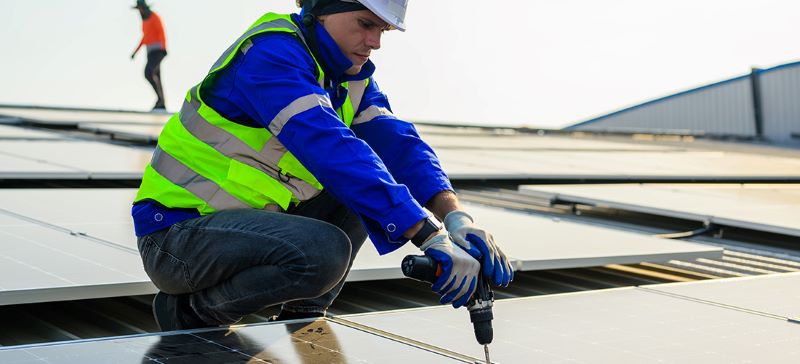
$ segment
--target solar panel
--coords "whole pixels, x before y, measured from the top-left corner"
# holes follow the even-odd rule
[[[700,221],[706,221],[731,226],[796,236],[800,236],[800,220],[797,212],[800,205],[800,184],[774,184],[744,185],[696,184],[618,185],[539,185],[521,186],[519,190],[529,194],[550,198],[556,197],[564,201],[606,206],[619,209]]]
[[[0,151],[0,178],[7,179],[88,179],[90,173],[69,167],[57,165],[43,161],[21,156],[11,155],[4,154]]]
[[[90,111],[59,109],[31,108],[20,108],[0,107],[0,115],[11,117],[16,117],[30,121],[34,121],[46,124],[63,125],[76,125],[80,123],[89,122],[130,123],[165,123],[172,114],[101,111]]]
[[[421,349],[408,344],[325,320],[311,322],[298,322],[283,324],[266,324],[224,329],[194,331],[155,335],[147,335],[30,346],[19,348],[0,348],[0,362],[19,364],[62,363],[253,363],[257,362],[282,363],[464,363],[468,361],[452,356]]]
[[[800,273],[785,273],[759,276],[672,284],[649,285],[643,287],[652,290],[667,293],[742,309],[780,317],[787,319],[800,320],[800,291],[796,288],[800,286]]]
[[[485,174],[487,178],[508,178],[509,172],[528,178],[555,179],[581,178],[585,179],[644,180],[658,178],[666,178],[698,180],[719,178],[743,180],[758,178],[790,179],[800,177],[800,160],[786,157],[722,152],[694,151],[677,152],[665,151],[559,151],[489,150],[449,149],[445,148],[436,150],[445,169],[452,178],[464,178],[464,174]],[[467,165],[468,169],[449,169]],[[576,139],[575,144],[579,145],[581,141]]]
[[[151,143],[156,142],[160,133],[163,128],[163,124],[128,124],[106,123],[82,123],[77,126],[81,130],[89,131],[94,133],[110,135],[113,139],[134,141],[144,143]]]
[[[435,148],[460,149],[472,150],[479,149],[510,149],[522,151],[536,151],[540,152],[567,151],[603,152],[612,151],[683,151],[687,149],[680,147],[635,143],[628,143],[557,136],[541,136],[529,133],[519,133],[510,131],[498,133],[485,132],[481,133],[464,133],[460,129],[446,128],[432,128],[425,126],[417,126],[420,134],[424,140]]]
[[[35,161],[42,161],[52,165],[88,173],[91,178],[102,179],[132,179],[141,178],[144,168],[151,158],[152,154],[151,150],[126,147],[97,142],[79,141],[36,141],[0,140],[0,155]],[[2,176],[12,175],[18,171],[5,166],[0,168],[6,175]],[[51,176],[58,174],[50,172]]]
[[[136,251],[73,235],[67,231],[33,222],[10,213],[0,210],[0,292],[0,305],[115,296],[122,291],[127,295],[151,293],[155,290],[143,270]]]
[[[493,234],[507,255],[523,270],[538,270],[634,263],[645,261],[665,261],[674,259],[719,258],[722,252],[720,248],[684,242],[654,238],[646,235],[587,225],[523,213],[465,203],[465,207],[476,220]],[[18,214],[79,233],[131,248],[137,249],[130,213],[130,207],[136,193],[136,189],[16,189],[12,190],[0,190],[0,207]],[[368,240],[361,250],[348,277],[349,281],[375,280],[401,278],[400,263],[406,254],[423,254],[410,243],[392,254],[379,256]]]
[[[137,189],[123,188],[125,189],[28,189],[0,190],[0,208],[52,225],[60,227],[74,233],[82,234],[101,239],[136,250],[137,246],[131,215],[131,208]]]
[[[800,358],[800,333],[796,325],[769,317],[649,292],[635,288],[616,289],[496,301],[493,311],[494,340],[490,347],[491,358],[500,363],[740,363],[746,362],[771,363],[796,363]],[[347,316],[337,318],[477,358],[483,358],[483,348],[476,342],[466,309],[455,310],[447,306],[443,307]]]
[[[492,233],[496,241],[507,255],[518,261],[522,270],[538,270],[598,266],[610,264],[628,264],[646,261],[666,261],[675,259],[720,258],[723,249],[715,247],[679,241],[655,238],[647,235],[603,227],[576,223],[561,219],[504,210],[465,202],[465,208],[474,218],[476,222]]]
[[[53,132],[47,132],[14,126],[0,125],[0,140],[5,139],[64,139],[60,134]]]

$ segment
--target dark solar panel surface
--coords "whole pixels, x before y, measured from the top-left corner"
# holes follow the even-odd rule
[[[376,335],[324,320],[312,322],[258,325],[228,329],[143,336],[15,348],[0,349],[0,362],[10,364],[113,363],[190,363],[195,364],[216,363],[342,363],[461,363],[465,361],[424,350]]]

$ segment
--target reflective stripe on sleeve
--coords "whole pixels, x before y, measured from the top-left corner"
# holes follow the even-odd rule
[[[391,118],[395,118],[393,114],[386,108],[373,105],[361,112],[353,121],[353,125],[355,125],[368,122],[379,116],[390,116]]]
[[[275,136],[279,135],[286,123],[294,116],[318,106],[326,107],[332,109],[332,105],[330,100],[327,95],[311,94],[296,99],[277,114],[269,124],[269,129]]]

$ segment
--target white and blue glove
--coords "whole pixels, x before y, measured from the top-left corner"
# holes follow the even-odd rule
[[[452,241],[460,246],[476,259],[481,259],[483,266],[483,275],[497,286],[502,286],[507,287],[509,283],[513,280],[513,270],[508,259],[505,255],[495,243],[492,235],[480,228],[474,225],[472,217],[463,211],[457,210],[449,213],[445,216],[444,222],[445,228],[448,232]]]
[[[459,246],[451,241],[446,233],[442,232],[424,242],[420,248],[428,256],[434,260],[440,265],[442,272],[432,286],[432,290],[438,293],[442,296],[440,301],[442,304],[451,303],[454,308],[465,306],[475,290],[480,269],[480,263]]]

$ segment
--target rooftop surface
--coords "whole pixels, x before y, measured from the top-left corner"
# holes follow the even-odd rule
[[[800,355],[796,322],[800,297],[794,294],[800,267],[796,190],[800,190],[800,151],[767,145],[676,136],[575,133],[502,128],[419,125],[420,133],[435,149],[467,209],[492,232],[520,272],[511,287],[495,291],[493,359],[500,363],[525,362],[796,362]],[[194,362],[265,361],[297,363],[321,362],[473,362],[483,357],[482,348],[475,342],[466,312],[439,305],[426,285],[400,278],[399,261],[414,248],[379,258],[367,244],[356,262],[347,285],[325,320],[263,324],[271,309],[247,317],[240,327],[158,334],[148,310],[154,288],[141,269],[129,214],[130,202],[163,123],[170,115],[107,111],[0,107],[0,259],[0,317],[5,324],[0,337],[0,362],[25,363],[97,362],[113,358],[115,362]]]

